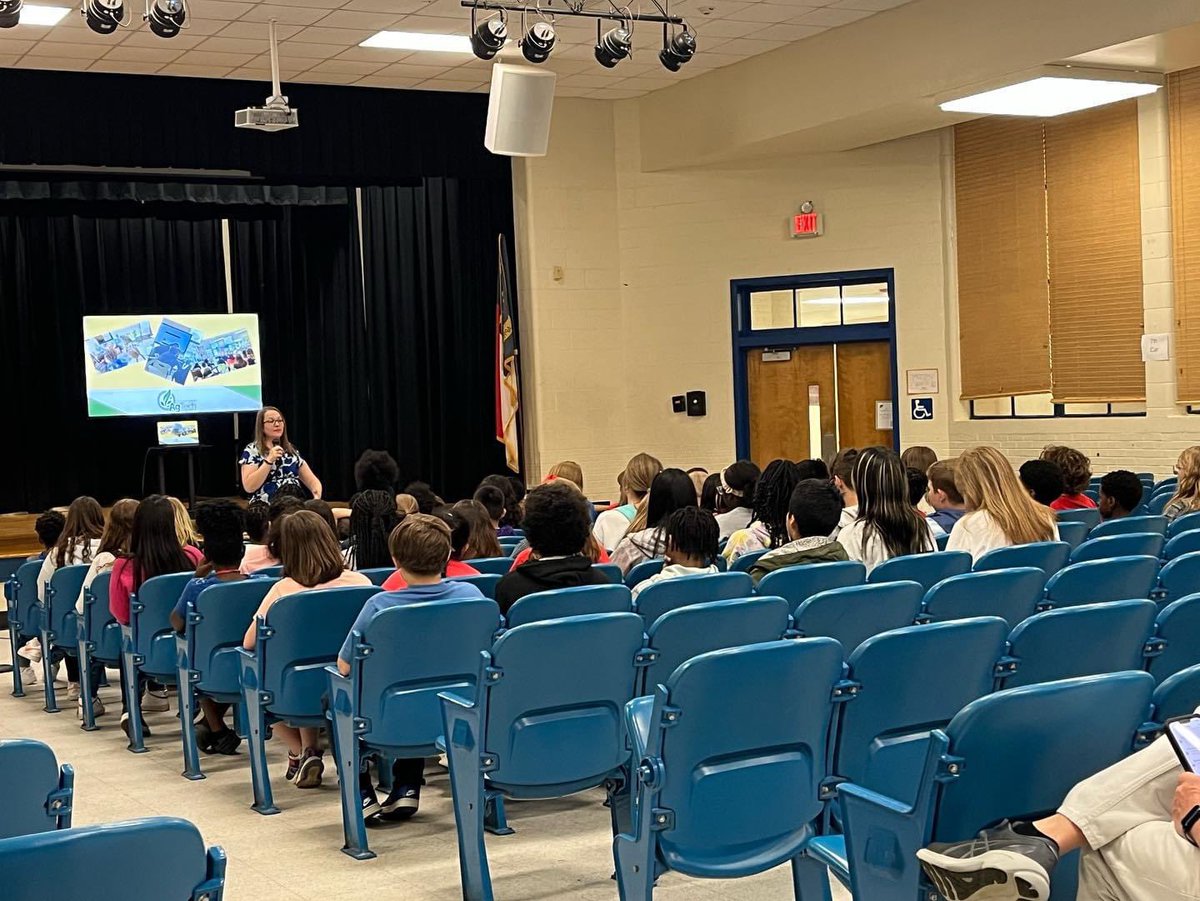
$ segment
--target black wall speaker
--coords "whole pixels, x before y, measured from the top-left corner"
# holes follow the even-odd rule
[[[703,391],[689,391],[686,396],[687,402],[687,416],[705,416],[707,411],[706,408],[706,393]]]

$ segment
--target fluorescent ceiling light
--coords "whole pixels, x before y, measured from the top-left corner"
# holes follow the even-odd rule
[[[390,31],[385,30],[377,33],[361,43],[361,47],[472,54],[471,41],[466,35],[459,35]]]
[[[54,26],[73,10],[64,7],[31,5],[25,4],[22,8],[19,19],[19,25]]]
[[[1047,67],[1042,73],[1019,82],[938,104],[943,111],[992,115],[1051,117],[1154,93],[1162,87],[1162,77],[1154,74],[1062,67]]]

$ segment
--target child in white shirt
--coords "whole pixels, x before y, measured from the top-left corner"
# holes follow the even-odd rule
[[[663,530],[665,542],[664,558],[665,563],[661,572],[635,586],[631,591],[635,599],[648,586],[662,581],[686,576],[712,574],[719,571],[713,561],[717,556],[720,530],[713,513],[697,507],[682,507],[669,515],[664,524]]]

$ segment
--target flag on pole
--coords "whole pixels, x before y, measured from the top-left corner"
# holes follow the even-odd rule
[[[496,439],[505,445],[507,466],[512,472],[520,473],[517,417],[520,401],[520,393],[516,341],[512,319],[511,294],[505,238],[502,233],[498,238],[499,255],[497,293],[496,385]]]

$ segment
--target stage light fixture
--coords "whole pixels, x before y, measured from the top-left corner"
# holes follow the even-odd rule
[[[556,44],[556,32],[552,24],[545,20],[537,20],[525,32],[520,42],[522,54],[529,62],[537,64],[544,63],[548,58]]]
[[[472,50],[477,57],[483,60],[491,60],[503,47],[507,40],[506,15],[502,9],[498,15],[489,17],[481,22],[476,23],[476,12],[473,6],[472,11],[472,30],[470,38]]]
[[[632,49],[632,31],[623,24],[608,31],[598,37],[594,52],[596,60],[603,66],[610,69],[615,67],[622,60],[630,56]]]
[[[665,68],[672,72],[678,72],[682,65],[690,61],[696,53],[697,45],[694,35],[684,25],[684,30],[673,34],[668,40],[667,31],[667,26],[664,25],[664,45],[659,54],[660,61]]]
[[[113,33],[118,26],[128,26],[126,11],[123,0],[82,0],[81,13],[89,29],[97,33],[105,35]]]
[[[0,28],[12,28],[19,24],[20,17],[22,6],[22,0],[0,0]]]
[[[148,24],[152,32],[161,38],[171,38],[177,35],[187,22],[187,6],[185,0],[147,0],[147,5],[143,18]]]

